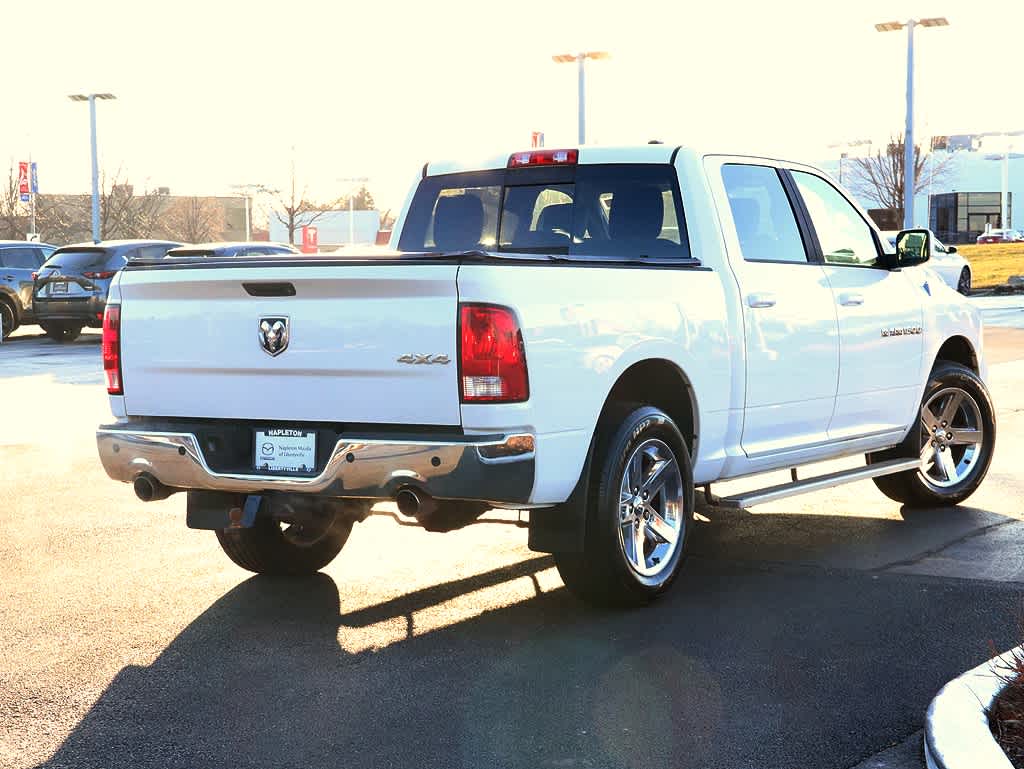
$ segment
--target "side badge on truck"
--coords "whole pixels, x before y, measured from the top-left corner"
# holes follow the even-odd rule
[[[450,360],[449,356],[445,354],[433,354],[407,353],[397,358],[397,362],[407,364],[419,365],[442,364],[448,364]]]
[[[278,316],[276,317],[264,317],[259,319],[258,330],[258,338],[261,348],[270,356],[275,357],[285,351],[288,347],[290,334],[290,325],[288,316]]]

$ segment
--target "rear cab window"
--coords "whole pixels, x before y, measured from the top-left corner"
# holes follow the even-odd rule
[[[686,258],[690,256],[675,167],[667,164],[586,164],[574,166],[492,170],[427,177],[420,184],[414,196],[399,244],[399,250],[413,252],[432,251],[453,252],[479,250],[519,253],[542,253],[601,258]]]

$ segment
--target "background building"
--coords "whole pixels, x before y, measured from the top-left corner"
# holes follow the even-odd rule
[[[1005,228],[1024,229],[1024,219],[1014,216],[1013,203],[1024,196],[1024,154],[1010,151],[1008,165],[1007,223],[1002,222],[1002,186],[1004,138],[965,134],[956,136],[936,137],[938,147],[927,159],[921,175],[925,180],[930,176],[928,164],[933,163],[942,169],[931,186],[926,185],[915,194],[913,202],[914,224],[932,229],[940,240],[951,243],[970,243],[988,229]],[[901,229],[902,212],[870,211],[882,229]],[[844,160],[844,181],[850,189],[849,178],[854,171],[854,162],[852,158]],[[822,164],[834,176],[838,177],[838,160]],[[860,203],[869,211],[875,204],[858,196]],[[1018,137],[1018,144],[1024,145],[1024,137]]]

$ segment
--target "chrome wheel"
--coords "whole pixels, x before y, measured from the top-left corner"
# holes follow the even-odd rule
[[[634,450],[626,464],[620,486],[619,519],[619,543],[623,554],[632,569],[643,577],[656,577],[667,567],[685,534],[685,496],[682,476],[675,455],[665,442],[653,438],[645,441]]]
[[[985,436],[980,407],[970,393],[958,387],[946,387],[933,394],[922,407],[920,421],[922,445],[921,454],[922,466],[920,472],[926,484],[938,489],[947,489],[963,482],[975,469]]]

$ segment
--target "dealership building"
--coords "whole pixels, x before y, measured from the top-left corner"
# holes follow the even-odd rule
[[[982,137],[978,135],[946,136],[935,142],[938,147],[927,160],[921,175],[925,179],[929,177],[928,163],[933,161],[944,169],[930,188],[926,186],[915,195],[913,209],[915,226],[928,226],[940,240],[950,243],[971,243],[985,230],[1006,227],[1024,231],[1024,220],[1014,216],[1013,202],[1024,195],[1024,154],[1009,151],[1008,162],[1007,224],[1001,221],[1003,174],[1005,140],[1000,137]],[[900,229],[902,218],[899,212],[872,211],[872,201],[860,199],[860,203],[869,211],[883,229]],[[824,164],[828,171],[838,178],[839,160]],[[848,177],[853,165],[852,159],[844,160],[843,175]],[[1024,144],[1024,137],[1019,137],[1019,144]]]

